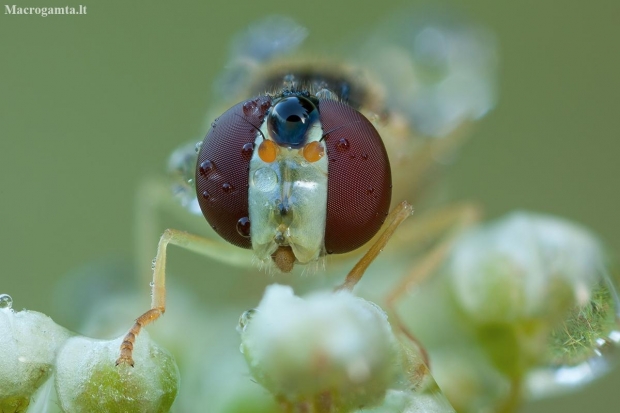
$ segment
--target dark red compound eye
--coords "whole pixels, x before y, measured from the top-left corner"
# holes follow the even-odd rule
[[[254,147],[254,142],[265,117],[271,105],[270,97],[261,96],[238,104],[229,109],[213,123],[202,144],[198,157],[195,177],[197,198],[204,216],[215,231],[223,238],[234,245],[244,248],[251,248],[251,241],[249,237],[248,189],[249,167]]]
[[[379,231],[389,211],[391,199],[391,172],[387,153],[381,138],[375,128],[363,115],[346,104],[331,100],[319,100],[318,108],[326,145],[328,160],[328,181],[327,210],[325,234],[325,246],[328,253],[345,253],[363,246]]]

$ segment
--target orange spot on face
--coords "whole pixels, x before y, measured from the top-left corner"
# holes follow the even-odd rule
[[[259,146],[258,151],[259,156],[261,160],[267,163],[271,163],[275,160],[278,153],[278,148],[277,144],[270,140],[263,140]]]
[[[318,141],[313,141],[304,146],[302,150],[304,158],[309,162],[313,163],[317,161],[323,157],[325,152],[322,144]]]

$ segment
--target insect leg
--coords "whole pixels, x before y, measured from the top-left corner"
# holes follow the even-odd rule
[[[190,228],[200,224],[204,224],[204,218],[190,213],[173,198],[169,183],[161,180],[149,180],[141,184],[136,195],[134,218],[134,243],[137,274],[141,280],[151,278],[151,264],[152,252],[155,248],[154,241],[162,231],[159,227],[159,216],[163,213],[172,215],[176,219],[181,221],[184,226]],[[252,264],[251,260],[247,257],[252,255],[216,237],[215,233],[211,232],[214,237],[202,238],[200,245],[206,245],[192,250],[212,259],[239,267],[251,268]],[[203,225],[209,229],[208,225]]]
[[[414,286],[420,283],[440,265],[447,255],[457,237],[467,228],[479,221],[481,213],[479,208],[476,204],[464,202],[439,209],[425,215],[416,220],[411,222],[406,231],[399,231],[398,238],[394,240],[397,247],[410,249],[430,241],[437,240],[437,244],[418,262],[414,265],[407,275],[402,279],[388,295],[386,299],[388,305],[393,307],[397,299]]]
[[[374,243],[348,274],[343,284],[335,289],[337,290],[352,290],[362,277],[368,267],[384,248],[387,243],[395,231],[404,220],[412,214],[413,210],[412,206],[407,201],[403,201],[396,206],[388,216],[386,220],[388,224],[381,234]]]
[[[176,245],[197,253],[209,256],[226,256],[223,261],[234,261],[251,265],[251,255],[246,251],[235,248],[234,252],[229,252],[226,244],[174,229],[167,229],[161,237],[158,246],[153,268],[152,293],[151,309],[147,311],[136,319],[134,324],[125,336],[120,348],[120,355],[115,364],[127,363],[133,366],[133,345],[137,336],[143,327],[158,319],[165,311],[165,272],[167,249],[168,244]]]
[[[396,301],[412,288],[420,283],[436,270],[445,259],[452,247],[455,240],[463,231],[479,220],[480,212],[479,208],[472,203],[460,203],[432,212],[418,220],[411,226],[413,231],[407,231],[404,238],[399,240],[403,246],[413,247],[417,244],[434,239],[439,239],[438,243],[416,263],[412,267],[408,274],[391,290],[386,299],[386,307],[393,324],[397,326],[408,339],[416,345],[427,367],[429,366],[429,357],[424,347],[414,334],[410,332],[396,310]]]

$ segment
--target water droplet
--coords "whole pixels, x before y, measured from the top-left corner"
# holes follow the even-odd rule
[[[199,141],[201,142],[197,142],[195,146],[195,152],[198,153],[200,152],[203,142],[204,141]]]
[[[252,156],[254,149],[254,143],[250,142],[245,144],[244,144],[241,151],[243,159],[248,160],[250,160]]]
[[[262,192],[266,192],[270,191],[274,189],[278,183],[278,177],[276,173],[272,168],[268,167],[263,167],[256,170],[253,175],[252,180],[254,185],[258,190]]]
[[[156,259],[155,257],[152,261],[151,269],[154,270],[155,268],[156,263]]]
[[[211,123],[211,127],[214,128],[216,127],[216,122],[215,121]]]
[[[154,283],[152,280],[149,284],[152,289],[154,287]]]
[[[251,309],[246,311],[240,316],[237,328],[238,333],[243,333],[246,329],[251,319],[257,311],[255,309]]]
[[[247,101],[243,104],[242,109],[245,116],[250,116],[256,113],[257,111],[257,103],[256,99],[254,100]]]
[[[234,189],[234,187],[229,183],[225,183],[223,184],[222,185],[222,189],[225,193],[229,193],[233,191]]]
[[[337,142],[336,147],[338,151],[343,152],[348,151],[350,147],[350,145],[349,141],[345,138],[342,138]]]
[[[266,112],[271,106],[271,100],[265,97],[261,98],[260,99],[260,104],[261,112]]]
[[[371,195],[374,191],[374,188],[371,186],[367,188],[366,193],[367,195]]]
[[[210,197],[210,195],[207,190],[203,191],[202,195],[203,199],[208,200]]]
[[[237,232],[242,236],[245,238],[250,238],[250,230],[251,226],[250,221],[248,217],[243,217],[238,220],[238,221],[236,225]]]
[[[215,225],[211,225],[211,226],[213,230],[217,230],[217,227]]]
[[[13,301],[11,296],[7,294],[0,294],[0,309],[6,309],[4,308],[11,309],[12,307],[12,305]]]
[[[209,160],[205,160],[200,164],[199,169],[199,174],[202,176],[206,176],[210,173],[215,169],[215,165],[213,162]]]
[[[189,178],[187,181],[187,182],[189,185],[193,185],[194,181],[194,180],[193,178]]]
[[[333,250],[327,249],[327,253],[329,254],[333,254]]]
[[[336,100],[338,99],[337,95],[328,89],[324,88],[323,88],[316,92],[315,95],[318,99],[331,99]]]
[[[244,354],[244,345],[242,342],[239,347],[239,351],[243,354]]]

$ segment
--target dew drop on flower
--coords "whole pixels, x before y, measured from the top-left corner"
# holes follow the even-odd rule
[[[244,332],[252,317],[255,313],[256,311],[255,309],[251,309],[246,311],[240,316],[239,322],[237,327],[237,331],[240,333]]]
[[[600,276],[588,290],[583,290],[583,302],[578,302],[569,309],[559,324],[552,330],[547,343],[548,347],[541,368],[535,370],[528,378],[528,386],[533,397],[551,395],[590,382],[607,372],[617,361],[617,351],[620,346],[620,310],[618,294],[611,276],[606,270],[600,269]]]
[[[11,309],[13,301],[11,296],[7,294],[0,294],[0,308],[2,309],[6,308]]]

